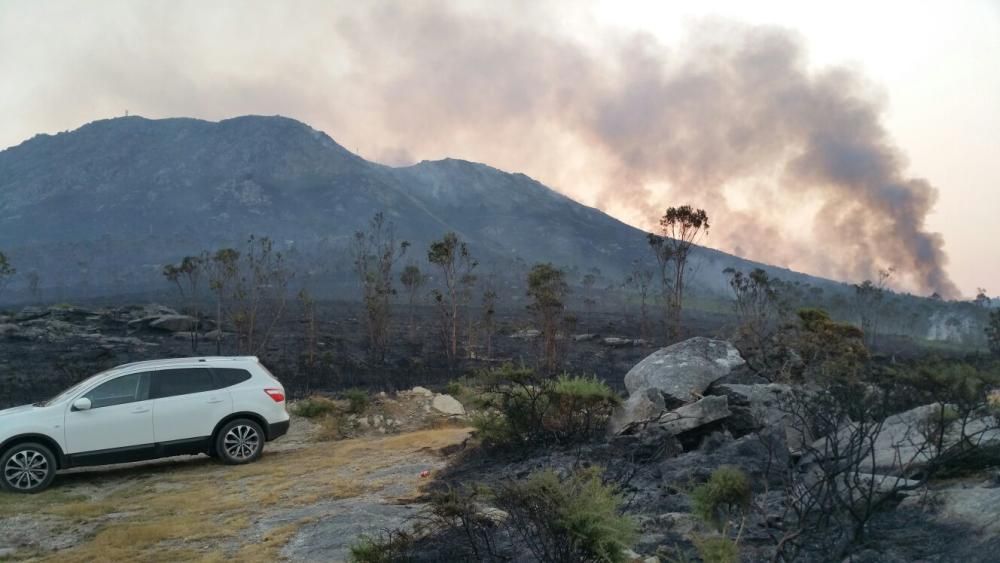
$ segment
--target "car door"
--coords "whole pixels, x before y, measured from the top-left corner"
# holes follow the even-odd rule
[[[232,400],[227,390],[217,388],[211,369],[207,367],[191,367],[159,370],[151,373],[150,395],[153,400],[153,422],[155,441],[168,454],[189,453],[192,446],[195,450],[207,445],[218,422],[232,412]]]
[[[77,410],[70,403],[65,414],[65,431],[67,450],[73,464],[83,465],[129,461],[149,457],[154,447],[153,415],[151,402],[148,397],[149,389],[149,375],[145,373],[134,373],[119,376],[101,384],[81,395],[91,400],[91,409]]]

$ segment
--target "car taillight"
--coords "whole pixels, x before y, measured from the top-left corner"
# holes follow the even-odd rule
[[[285,398],[284,390],[272,388],[268,388],[263,391],[276,402],[284,402]]]

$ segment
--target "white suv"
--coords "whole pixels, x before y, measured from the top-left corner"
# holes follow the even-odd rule
[[[290,428],[283,387],[256,357],[208,357],[147,361],[120,366],[88,378],[47,401],[0,411],[0,488],[16,492],[35,493],[49,486],[58,469],[138,461],[179,455],[206,453],[229,464],[245,464],[259,459],[265,442],[283,436]]]

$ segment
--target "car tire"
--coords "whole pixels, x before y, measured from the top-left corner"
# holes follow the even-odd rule
[[[221,428],[216,437],[215,444],[215,452],[218,458],[225,464],[236,465],[251,463],[258,460],[262,456],[265,440],[265,433],[259,424],[249,419],[241,419],[231,420]]]
[[[32,442],[27,442],[13,446],[5,451],[0,458],[0,489],[11,492],[28,494],[37,493],[47,488],[54,479],[57,468],[56,457],[49,448],[41,444]]]

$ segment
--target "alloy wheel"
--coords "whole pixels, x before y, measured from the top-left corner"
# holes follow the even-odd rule
[[[34,489],[44,482],[50,471],[49,462],[41,452],[30,449],[26,449],[17,452],[10,457],[6,463],[3,470],[4,479],[7,484],[15,489],[24,490]]]
[[[238,460],[244,460],[252,458],[257,452],[260,446],[260,436],[256,429],[247,425],[237,425],[230,429],[226,434],[224,440],[224,447],[228,455],[232,458]]]

